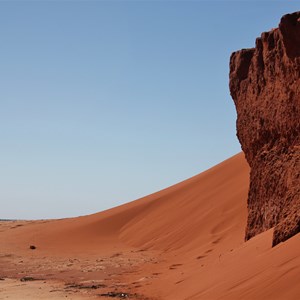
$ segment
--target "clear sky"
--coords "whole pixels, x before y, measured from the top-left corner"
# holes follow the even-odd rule
[[[0,1],[0,8],[0,178],[0,218],[50,218],[82,215],[97,212],[139,198],[190,177],[239,152],[240,147],[235,135],[235,109],[228,90],[228,65],[231,52],[243,48],[254,47],[255,38],[262,32],[277,26],[282,15],[300,9],[300,1],[240,1]]]

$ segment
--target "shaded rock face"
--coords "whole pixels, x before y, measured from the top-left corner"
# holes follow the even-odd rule
[[[248,162],[251,168],[249,193],[248,198],[248,219],[246,231],[246,240],[274,226],[273,246],[300,232],[300,11],[282,17],[278,28],[264,33],[257,39],[255,49],[243,49],[232,54],[230,60],[230,89],[237,111],[237,135]]]

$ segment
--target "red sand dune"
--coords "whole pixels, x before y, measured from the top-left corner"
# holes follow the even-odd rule
[[[52,262],[52,278],[65,279],[63,273],[57,274],[53,271],[56,261],[74,257],[91,261],[96,257],[115,257],[116,252],[125,261],[136,260],[134,266],[126,265],[126,271],[117,272],[118,282],[122,282],[122,288],[131,293],[135,292],[149,299],[300,299],[300,257],[298,253],[300,246],[299,234],[272,249],[272,229],[244,243],[247,214],[246,205],[249,181],[249,168],[242,153],[229,159],[207,171],[171,187],[138,200],[97,214],[76,218],[33,223],[26,224],[14,229],[13,233],[2,224],[0,235],[1,247],[0,268],[0,276],[18,277],[19,266],[15,260],[9,262],[3,259],[3,254],[12,254],[24,259],[29,258],[28,265],[34,266],[40,258]],[[74,281],[84,280],[74,271],[67,274]],[[102,275],[91,270],[88,278],[99,279]],[[14,264],[15,269],[5,272],[6,263]],[[27,250],[32,243],[38,247],[35,251]],[[141,260],[143,254],[145,259]]]

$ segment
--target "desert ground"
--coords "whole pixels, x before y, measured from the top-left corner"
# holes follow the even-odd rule
[[[244,242],[247,214],[247,196],[249,185],[249,168],[243,154],[240,153],[201,174],[168,188],[143,198],[109,210],[91,215],[74,218],[55,220],[23,221],[0,221],[0,299],[107,299],[111,298],[150,299],[296,299],[300,299],[300,235],[296,235],[287,241],[272,248],[272,229]]]

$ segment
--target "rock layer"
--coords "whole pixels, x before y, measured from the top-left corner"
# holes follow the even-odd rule
[[[243,49],[232,54],[230,60],[230,91],[237,110],[237,135],[251,169],[250,178],[250,185],[248,197],[248,219],[245,238],[246,240],[274,226],[273,246],[300,232],[300,11],[282,17],[278,28],[264,33],[257,39],[255,48],[249,49]]]

